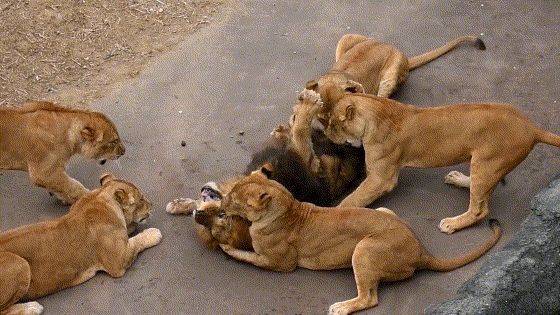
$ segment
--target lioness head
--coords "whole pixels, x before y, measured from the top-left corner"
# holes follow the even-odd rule
[[[287,189],[277,182],[267,178],[266,174],[259,170],[252,173],[239,181],[225,197],[222,201],[222,207],[225,211],[225,215],[237,215],[252,222],[258,221],[269,216],[285,211],[291,205],[294,200],[293,196]]]
[[[100,177],[100,181],[102,188],[110,194],[112,199],[118,203],[122,211],[124,218],[128,234],[134,232],[138,224],[146,220],[150,216],[151,204],[143,195],[137,187],[131,183],[121,180],[116,179],[112,174],[105,174]]]
[[[306,89],[315,91],[319,93],[323,102],[325,105],[321,111],[317,114],[317,119],[322,125],[324,129],[327,125],[330,115],[330,110],[332,107],[344,93],[364,93],[364,87],[359,83],[349,79],[345,74],[337,72],[331,72],[324,75],[317,80],[311,80],[306,83]]]
[[[118,158],[125,153],[125,148],[122,142],[115,126],[106,116],[100,113],[88,112],[89,117],[80,131],[81,147],[81,152],[85,157],[98,160],[100,164],[104,164],[108,159],[113,160]]]
[[[332,108],[331,113],[327,127],[324,134],[334,143],[339,144],[349,143],[355,147],[359,147],[363,144],[361,142],[365,132],[366,122],[359,112],[359,107],[349,98],[347,97],[342,99]]]

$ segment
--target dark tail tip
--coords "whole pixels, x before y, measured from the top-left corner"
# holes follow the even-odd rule
[[[486,46],[484,42],[481,38],[477,38],[476,42],[476,46],[477,45],[479,50],[486,50]]]
[[[493,229],[498,228],[502,227],[501,226],[500,222],[496,219],[489,219],[488,223],[489,227]]]

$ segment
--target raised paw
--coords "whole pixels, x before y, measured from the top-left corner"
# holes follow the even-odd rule
[[[179,198],[172,201],[167,204],[165,209],[167,213],[174,214],[185,214],[190,215],[197,207],[196,201],[190,198]]]
[[[470,177],[465,175],[462,173],[458,171],[451,171],[445,176],[444,181],[447,184],[455,185],[455,186],[467,188],[470,187]]]
[[[445,218],[440,221],[439,227],[440,231],[444,233],[451,234],[458,230],[457,225],[456,219],[452,218]]]

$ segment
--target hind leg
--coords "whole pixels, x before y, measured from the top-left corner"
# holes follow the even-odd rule
[[[490,195],[496,186],[503,178],[508,173],[522,161],[530,151],[530,150],[516,152],[512,152],[507,159],[501,156],[488,159],[478,157],[474,154],[471,160],[470,195],[469,208],[466,212],[458,216],[443,219],[440,223],[439,227],[442,232],[450,234],[454,232],[474,224],[484,219],[490,211],[489,206]]]
[[[380,79],[377,95],[379,97],[383,97],[387,98],[395,91],[399,84],[403,83],[406,79],[408,72],[408,67],[406,58],[403,56],[397,56],[395,60],[389,65],[385,67],[382,71],[381,80]]]
[[[357,288],[358,296],[349,300],[332,304],[329,308],[329,314],[334,315],[347,314],[373,307],[378,304],[378,298],[377,289],[380,281],[396,281],[408,278],[413,275],[414,269],[408,261],[403,261],[403,252],[408,252],[408,248],[402,248],[415,245],[411,242],[393,235],[392,236],[376,237],[366,237],[357,244],[352,257],[352,264]]]
[[[26,260],[19,256],[9,252],[0,252],[0,314],[38,314],[42,309],[39,304],[35,302],[20,304],[15,304],[27,294],[30,285],[31,277],[31,272],[29,264]],[[38,311],[37,305],[40,307],[40,311],[34,313],[31,311],[35,310]]]
[[[335,57],[335,61],[338,61],[342,55],[357,44],[362,42],[368,39],[367,37],[362,35],[356,34],[347,34],[343,36],[342,36],[340,40],[338,42],[336,49]]]

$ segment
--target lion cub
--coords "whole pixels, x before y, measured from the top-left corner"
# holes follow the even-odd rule
[[[45,188],[56,195],[64,203],[72,204],[89,191],[81,183],[67,175],[65,167],[69,159],[76,154],[80,154],[88,158],[98,160],[103,165],[107,159],[117,159],[125,153],[125,149],[114,124],[103,114],[92,111],[66,108],[47,102],[29,102],[18,108],[0,108],[0,169],[27,171],[32,182],[38,186]]]
[[[239,250],[228,245],[220,245],[225,252],[234,258],[260,267],[277,271],[288,272],[300,267],[315,270],[329,270],[353,267],[358,294],[356,298],[330,305],[329,314],[346,314],[373,307],[378,304],[377,291],[378,284],[382,281],[397,281],[410,278],[417,269],[426,269],[440,271],[450,271],[474,261],[495,245],[502,233],[496,220],[491,220],[492,236],[482,245],[461,257],[443,259],[432,256],[423,246],[409,226],[388,209],[373,210],[364,208],[349,207],[341,208],[325,208],[298,201],[278,182],[267,179],[263,173],[256,172],[237,182],[220,204],[227,215],[240,216],[251,222],[250,231],[254,251]]]
[[[93,277],[97,271],[104,271],[113,277],[122,277],[139,253],[158,244],[162,237],[160,231],[154,228],[146,229],[133,237],[129,237],[139,224],[150,216],[151,205],[137,188],[131,183],[116,179],[113,175],[106,174],[101,177],[101,187],[85,195],[73,205],[67,214],[57,219],[26,226],[0,233],[0,314],[41,314],[42,306],[35,302],[14,304],[21,300],[32,300],[82,283]]]
[[[335,63],[331,70],[316,80],[306,82],[306,88],[319,92],[324,99],[324,88],[330,84],[345,92],[374,94],[381,97],[389,97],[399,85],[405,81],[409,71],[425,64],[437,58],[455,48],[463,42],[474,42],[480,50],[484,50],[485,46],[482,40],[474,36],[464,36],[457,38],[434,50],[409,59],[400,51],[392,45],[380,42],[362,35],[354,34],[346,34],[338,42],[335,55]]]
[[[365,151],[367,176],[357,189],[344,199],[339,206],[367,206],[384,194],[390,191],[396,186],[400,169],[404,167],[440,167],[458,164],[470,160],[471,170],[470,178],[455,171],[448,175],[445,181],[462,187],[470,187],[470,204],[467,212],[455,217],[442,219],[439,226],[442,232],[451,233],[479,222],[488,215],[490,195],[497,184],[507,174],[523,161],[537,143],[545,143],[560,147],[560,136],[541,130],[512,106],[500,104],[460,104],[428,108],[419,108],[387,99],[365,94],[340,93],[332,110],[325,135],[335,143],[347,143],[362,144]],[[303,95],[300,106],[305,107],[302,111],[306,111],[313,115],[320,111],[322,104],[317,93],[307,90]]]

